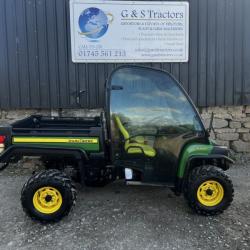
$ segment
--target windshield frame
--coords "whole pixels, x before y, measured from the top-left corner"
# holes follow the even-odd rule
[[[106,82],[106,99],[105,108],[106,114],[108,121],[109,121],[107,127],[108,125],[109,136],[111,136],[110,130],[111,122],[111,106],[110,99],[111,101],[112,81],[113,77],[117,71],[118,71],[124,68],[133,68],[149,70],[156,71],[163,73],[170,77],[179,89],[184,95],[191,106],[192,107],[198,122],[199,122],[201,128],[204,135],[206,130],[203,122],[202,121],[201,117],[195,105],[190,97],[182,85],[181,82],[176,79],[172,74],[165,70],[155,68],[146,66],[126,64],[118,67],[113,70],[109,76]]]

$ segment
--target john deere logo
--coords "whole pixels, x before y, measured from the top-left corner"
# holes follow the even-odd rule
[[[81,31],[80,34],[92,39],[97,39],[103,36],[107,31],[109,27],[113,20],[113,15],[109,13],[105,13],[101,10],[97,8],[93,7],[84,10],[79,17],[79,26]]]

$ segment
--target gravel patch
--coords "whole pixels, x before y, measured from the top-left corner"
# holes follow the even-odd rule
[[[168,188],[133,186],[125,186],[123,182],[115,182],[103,188],[79,188],[77,203],[70,215],[58,223],[48,224],[43,224],[33,221],[23,213],[20,201],[20,193],[22,186],[31,174],[31,168],[16,168],[12,166],[0,173],[0,249],[85,249],[151,249],[203,249],[237,249],[244,250],[250,249],[250,168],[246,162],[239,166],[234,166],[227,172],[233,180],[235,191],[235,199],[230,208],[221,215],[213,217],[205,217],[194,214],[187,204],[183,197],[176,197]]]

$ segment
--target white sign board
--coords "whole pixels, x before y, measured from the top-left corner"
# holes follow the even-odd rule
[[[188,62],[189,34],[189,2],[166,2],[144,1],[107,1],[71,0],[70,5],[72,58],[73,62],[83,63],[114,62]]]

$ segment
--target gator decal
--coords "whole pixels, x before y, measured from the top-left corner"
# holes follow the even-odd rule
[[[86,138],[82,139],[84,138],[42,138],[44,137],[39,138],[25,137],[14,137],[13,139],[13,143],[98,143],[98,139]]]
[[[204,144],[191,144],[186,146],[182,154],[179,165],[177,175],[179,178],[183,178],[186,166],[187,163],[190,157],[195,156],[208,156],[211,152],[213,148],[213,145],[209,144],[208,145]]]
[[[13,137],[12,139],[12,143],[15,144],[20,144],[25,145],[30,144],[38,146],[55,147],[63,147],[76,148],[85,150],[90,151],[99,151],[99,138],[83,137]]]

